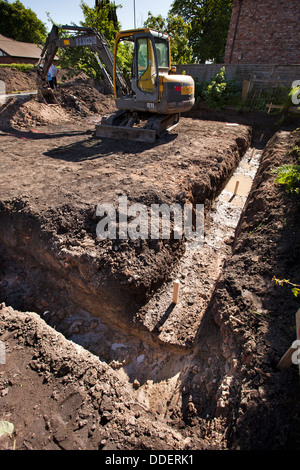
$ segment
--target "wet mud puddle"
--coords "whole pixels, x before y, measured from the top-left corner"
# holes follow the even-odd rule
[[[251,147],[245,154],[225,187],[215,202],[215,206],[210,215],[211,219],[211,223],[208,234],[205,237],[205,243],[216,248],[221,248],[227,241],[228,237],[233,237],[235,229],[238,223],[244,206],[252,186],[253,180],[257,171],[261,157],[262,151]]]

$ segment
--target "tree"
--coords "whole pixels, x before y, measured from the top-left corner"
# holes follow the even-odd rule
[[[109,9],[108,14],[108,19],[114,23],[115,28],[118,28],[117,8],[117,6],[113,3],[110,2],[110,0],[96,0],[95,3],[95,9],[98,11],[108,6]]]
[[[143,26],[159,31],[168,33],[171,38],[171,55],[172,63],[176,64],[189,63],[193,62],[192,49],[188,42],[191,26],[185,22],[181,16],[173,14],[169,12],[167,18],[163,18],[162,15],[153,16],[151,12],[148,12],[148,17]]]
[[[115,3],[108,0],[96,1],[95,8],[88,6],[83,0],[80,5],[85,19],[79,25],[96,29],[104,35],[109,44],[112,51],[114,50],[114,44],[116,35],[120,28],[120,24],[117,18]],[[82,71],[93,79],[104,78],[102,72],[93,52],[88,48],[84,47],[63,48],[58,51],[60,59],[60,65],[64,68],[69,68],[75,70]],[[119,44],[118,51],[117,61],[119,68],[125,77],[130,73],[132,54],[130,48],[131,44]]]
[[[116,8],[115,4],[107,0],[102,0],[104,1],[96,2],[95,7],[89,7],[83,0],[80,5],[84,16],[84,21],[80,22],[80,26],[95,28],[103,34],[109,43],[112,50],[113,48],[115,37],[120,28],[120,24],[117,19],[116,12]],[[103,77],[100,67],[93,53],[89,48],[83,47],[76,47],[72,48],[65,48],[58,51],[58,53],[60,60],[59,64],[64,68],[69,68],[82,71],[92,78],[97,79]]]
[[[12,3],[8,3],[8,0],[0,0],[0,34],[15,40],[25,42],[34,43],[38,44],[44,42],[47,34],[47,30],[45,25],[31,9],[27,8],[18,0]]]
[[[117,8],[114,2],[110,2],[109,0],[104,0],[97,2],[95,8],[89,7],[83,0],[80,5],[82,9],[84,17],[84,21],[80,25],[95,28],[101,32],[105,37],[110,44],[113,45],[117,32],[120,30],[120,24],[117,18],[116,9]]]
[[[180,15],[190,26],[190,31],[188,36],[189,42],[192,48],[194,57],[197,62],[204,63],[209,60],[216,62],[223,62],[231,16],[233,0],[174,0],[170,10],[171,13]]]

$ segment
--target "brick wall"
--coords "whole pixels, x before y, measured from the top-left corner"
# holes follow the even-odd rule
[[[300,0],[234,0],[230,27],[228,37],[225,56],[225,63],[264,64],[300,64],[300,29],[299,12]]]

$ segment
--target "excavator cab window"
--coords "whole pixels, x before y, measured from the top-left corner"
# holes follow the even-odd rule
[[[116,63],[119,68],[122,72],[127,84],[130,89],[130,81],[132,77],[133,73],[134,55],[134,36],[127,36],[120,39],[118,45],[116,52]]]
[[[149,107],[159,99],[159,75],[168,73],[170,68],[170,48],[168,35],[147,29],[131,30],[118,33],[116,38],[114,54],[115,58],[114,69],[115,97],[121,98],[125,96],[131,99],[133,97],[138,102],[147,101]],[[116,65],[122,71],[128,85],[129,91],[121,89],[117,82],[118,75]]]
[[[163,68],[164,69],[169,69],[169,51],[168,44],[165,40],[161,40],[157,38],[155,38],[155,45],[157,58],[158,66],[159,69]]]
[[[148,38],[139,38],[136,43],[137,51],[137,68],[138,82],[138,86],[143,92],[153,93],[155,89],[155,85],[157,76],[157,69],[155,61],[155,56],[153,48],[152,41]]]

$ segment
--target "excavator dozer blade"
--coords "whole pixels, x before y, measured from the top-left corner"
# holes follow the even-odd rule
[[[157,134],[155,130],[135,127],[130,127],[111,125],[100,124],[96,125],[96,129],[95,134],[96,137],[105,138],[121,139],[153,143],[157,140]]]
[[[100,124],[96,125],[95,137],[131,140],[143,142],[155,143],[159,137],[168,130],[169,130],[179,123],[179,114],[165,115],[155,115],[143,112],[139,113],[120,110],[108,117],[103,118]],[[140,124],[146,120],[144,127],[134,126],[136,124]]]

